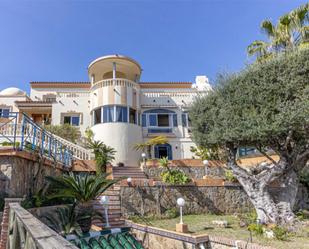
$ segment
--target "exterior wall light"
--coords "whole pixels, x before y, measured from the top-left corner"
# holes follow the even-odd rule
[[[141,170],[144,171],[144,169],[146,166],[146,153],[142,153],[141,155],[143,162],[141,165]]]
[[[209,161],[207,160],[203,160],[203,164],[205,167],[205,175],[208,176],[208,171]]]
[[[176,224],[176,232],[187,233],[188,231],[188,227],[187,225],[183,223],[183,208],[185,204],[185,200],[181,197],[177,199],[177,205],[179,206],[180,210],[180,223],[178,224]]]
[[[128,185],[131,186],[132,182],[132,178],[130,177],[128,177],[127,180]]]
[[[108,212],[108,208],[109,200],[108,196],[101,196],[100,201],[100,202],[103,206],[104,207],[105,219],[106,223],[106,227],[110,227],[109,223]]]

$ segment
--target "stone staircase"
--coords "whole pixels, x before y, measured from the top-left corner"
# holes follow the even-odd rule
[[[102,194],[109,197],[109,204],[108,211],[109,223],[111,228],[117,228],[125,226],[125,223],[123,218],[122,220],[120,201],[120,187],[119,185],[115,185],[109,189]],[[96,211],[102,214],[103,218],[103,222],[101,221],[96,220],[95,219],[94,224],[100,227],[105,227],[106,224],[104,210],[103,206],[99,201],[100,197],[95,203],[94,207]]]
[[[116,184],[101,195],[109,196],[109,206],[108,210],[109,222],[111,228],[117,228],[125,226],[125,222],[122,216],[121,212],[120,193],[120,184]],[[135,166],[125,166],[123,167],[113,167],[113,179],[126,178],[130,177],[134,180],[143,180],[148,178],[144,173],[139,167]],[[103,205],[99,203],[100,196],[95,202],[94,207],[96,211],[102,214],[103,218],[103,222],[95,219],[94,224],[100,227],[105,227],[106,223],[105,218]]]
[[[113,167],[113,178],[116,179],[123,177],[127,178],[130,177],[134,180],[135,179],[147,179],[147,177],[145,174],[139,167],[135,166],[126,166],[122,167]]]

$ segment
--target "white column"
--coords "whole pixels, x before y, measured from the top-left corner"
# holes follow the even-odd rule
[[[116,79],[116,64],[117,63],[113,62],[113,79]]]

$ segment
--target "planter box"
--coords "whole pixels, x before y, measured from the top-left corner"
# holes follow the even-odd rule
[[[203,179],[195,179],[194,181],[197,187],[198,186],[224,186],[224,180],[219,178],[213,178],[207,177]]]

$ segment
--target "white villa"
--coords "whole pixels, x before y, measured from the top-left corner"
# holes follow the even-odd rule
[[[68,123],[79,128],[82,135],[87,128],[91,128],[96,140],[100,140],[117,150],[115,163],[133,166],[137,165],[141,157],[141,152],[134,150],[133,146],[157,135],[165,135],[168,139],[168,144],[155,146],[153,153],[157,159],[166,155],[170,159],[179,159],[192,158],[190,147],[194,145],[190,136],[190,124],[187,113],[188,108],[197,95],[206,93],[212,89],[206,76],[197,76],[195,82],[146,82],[140,81],[142,70],[138,62],[128,57],[119,55],[111,55],[98,58],[91,62],[88,67],[89,82],[31,82],[30,97],[23,91],[14,87],[5,89],[0,92],[0,116],[4,119],[8,112],[24,112],[38,124],[44,123],[56,125]]]

